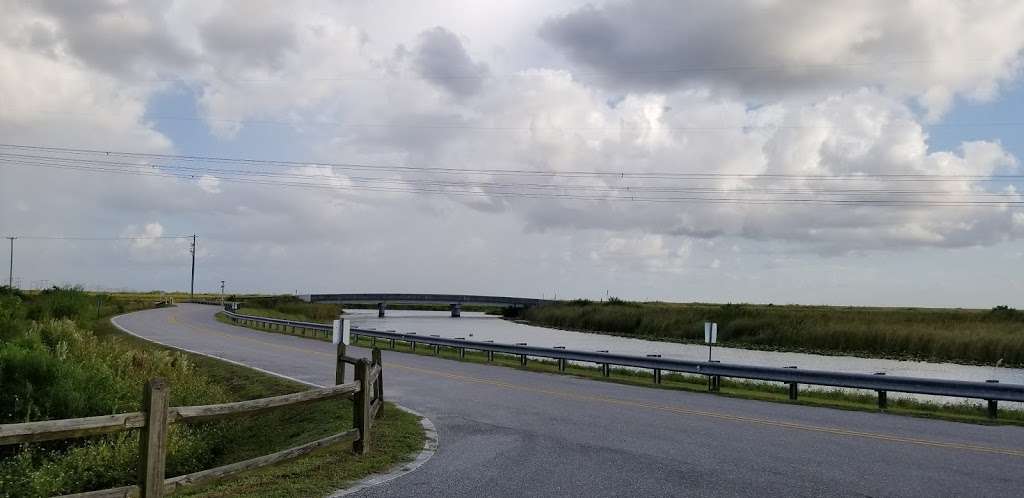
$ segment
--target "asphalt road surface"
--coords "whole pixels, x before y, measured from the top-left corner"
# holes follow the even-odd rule
[[[481,497],[498,496],[1024,496],[1024,428],[977,425],[735,399],[714,395],[643,388],[383,351],[385,397],[428,416],[437,427],[440,442],[437,454],[418,470],[387,483],[361,491],[357,496]],[[333,383],[334,347],[325,342],[251,330],[215,322],[216,306],[182,305],[121,316],[115,322],[136,334],[164,344],[202,352],[321,385]],[[353,348],[351,355],[368,356],[366,349]]]

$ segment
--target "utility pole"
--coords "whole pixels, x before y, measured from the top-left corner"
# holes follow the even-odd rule
[[[225,304],[224,303],[224,297],[225,281],[223,280],[220,281],[221,287],[221,305]]]
[[[191,275],[190,296],[190,300],[194,300],[194,288],[195,266],[196,240],[196,236],[194,233],[192,237],[191,250],[192,261],[191,268]]]
[[[13,262],[14,244],[14,240],[17,238],[9,235],[8,238],[10,242],[10,254],[9,277],[9,283],[8,287],[13,290]]]

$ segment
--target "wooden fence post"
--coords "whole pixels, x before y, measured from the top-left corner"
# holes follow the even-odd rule
[[[339,342],[336,349],[336,359],[335,380],[335,384],[338,385],[345,383],[345,365],[344,358],[346,354],[346,345]]]
[[[369,376],[369,365],[365,359],[359,359],[355,366],[355,381],[359,383],[360,390],[353,397],[353,416],[354,428],[359,429],[359,438],[353,442],[353,452],[360,455],[364,455],[369,451],[370,434],[371,386]]]
[[[383,377],[382,355],[380,349],[373,349],[372,354],[373,364],[381,367],[380,375],[375,379],[374,386],[374,399],[379,400],[383,403]],[[381,406],[378,411],[378,417],[383,415],[383,404]]]
[[[162,498],[165,473],[169,387],[163,378],[154,378],[147,382],[144,387],[142,409],[145,413],[146,425],[140,429],[140,434],[138,475],[141,498]]]

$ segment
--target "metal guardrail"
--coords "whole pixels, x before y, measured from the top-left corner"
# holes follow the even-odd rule
[[[796,400],[798,384],[870,390],[877,391],[879,408],[887,407],[887,392],[894,392],[987,400],[989,417],[996,418],[998,401],[1024,402],[1024,384],[1002,384],[994,380],[979,382],[840,372],[757,366],[660,358],[658,355],[638,356],[531,346],[524,344],[507,344],[404,333],[351,328],[353,338],[363,336],[391,341],[391,346],[396,341],[408,343],[414,348],[418,344],[434,346],[436,354],[438,347],[456,348],[463,357],[466,350],[486,352],[489,361],[495,353],[519,356],[521,365],[525,365],[529,357],[557,360],[560,371],[564,371],[568,361],[598,364],[601,368],[604,376],[610,376],[610,366],[617,366],[653,370],[654,383],[660,383],[663,372],[680,373],[707,376],[712,390],[717,390],[722,377],[788,383],[790,398]],[[325,332],[324,337],[329,337],[333,326],[324,324],[250,316],[226,310],[225,314],[233,320],[259,322],[271,326],[294,327]]]

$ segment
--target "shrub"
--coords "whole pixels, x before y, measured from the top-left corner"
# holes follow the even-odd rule
[[[51,289],[22,303],[18,296],[0,295],[0,326],[4,339],[0,344],[0,423],[92,416],[139,410],[144,380],[163,376],[173,387],[170,402],[172,406],[219,403],[232,400],[223,387],[198,374],[186,355],[180,352],[133,349],[116,340],[101,340],[71,319],[82,320],[83,315],[96,315],[95,301],[78,289]],[[0,496],[44,496],[124,485],[134,480],[138,433],[129,431],[109,436],[49,442],[22,447],[8,446],[0,448]],[[186,473],[209,467],[223,450],[228,437],[236,438],[236,426],[218,423],[173,426],[169,433],[168,475]],[[29,315],[44,317],[37,321],[25,319]]]

